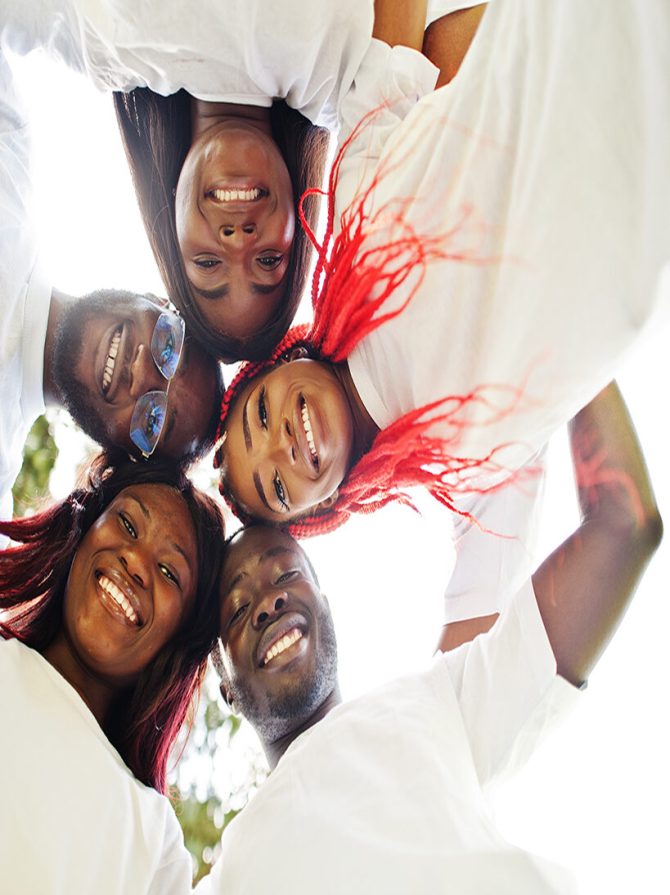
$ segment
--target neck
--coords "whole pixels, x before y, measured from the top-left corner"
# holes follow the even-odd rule
[[[320,721],[337,705],[342,701],[338,684],[314,713],[302,723],[274,742],[266,742],[262,743],[270,768],[274,770],[281,758],[292,742],[302,733]]]
[[[44,348],[43,381],[43,390],[46,404],[61,404],[61,399],[52,376],[52,367],[53,351],[56,331],[61,320],[69,297],[53,289],[51,296],[50,305]]]
[[[112,704],[118,693],[117,689],[112,687],[93,675],[84,667],[71,650],[65,633],[61,630],[57,638],[41,653],[44,657],[78,693],[92,713],[103,730]]]
[[[354,441],[350,466],[354,465],[363,454],[367,453],[380,430],[365,407],[353,381],[347,362],[332,365],[333,371],[346,395],[353,420],[354,436]]]
[[[192,142],[196,140],[203,132],[216,125],[225,121],[242,120],[271,135],[270,108],[242,104],[204,101],[193,98],[191,104]]]

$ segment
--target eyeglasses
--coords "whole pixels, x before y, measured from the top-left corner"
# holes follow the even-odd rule
[[[137,400],[130,423],[130,438],[139,449],[145,459],[149,458],[156,449],[165,422],[170,382],[175,375],[181,358],[185,335],[185,324],[181,317],[168,311],[164,311],[159,315],[154,328],[151,341],[151,354],[158,369],[167,381],[166,391],[156,390],[147,392]]]

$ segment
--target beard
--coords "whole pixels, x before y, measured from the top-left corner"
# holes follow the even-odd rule
[[[337,645],[333,619],[328,606],[321,604],[315,614],[316,628],[319,633],[319,642],[315,658],[315,670],[311,677],[303,676],[292,686],[279,693],[269,693],[261,707],[246,679],[229,680],[230,695],[236,710],[240,712],[254,728],[263,742],[272,743],[299,727],[313,715],[337,686]]]

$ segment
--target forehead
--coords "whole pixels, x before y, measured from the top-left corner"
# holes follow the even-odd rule
[[[195,546],[195,529],[189,508],[183,496],[168,484],[133,484],[125,488],[118,494],[107,508],[107,512],[116,510],[119,504],[126,503],[135,508],[139,516],[154,533],[153,537],[161,535],[175,539],[182,545]]]
[[[227,547],[224,558],[222,573],[222,596],[226,593],[233,585],[246,577],[252,577],[265,564],[278,558],[289,557],[293,561],[298,561],[303,568],[309,568],[304,551],[292,537],[279,529],[266,526],[256,526],[244,530],[234,537]]]

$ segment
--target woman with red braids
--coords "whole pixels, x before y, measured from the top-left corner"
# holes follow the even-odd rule
[[[330,177],[328,229],[315,276],[315,324],[287,337],[268,363],[246,366],[223,400],[220,458],[223,488],[242,515],[287,524],[297,534],[328,530],[356,511],[370,511],[402,496],[405,487],[420,484],[457,511],[460,495],[494,492],[504,481],[529,474],[536,450],[604,386],[669,294],[660,274],[670,255],[670,10],[665,3],[539,4],[528,2],[490,3],[458,75],[448,86],[416,99],[417,89],[393,74],[410,49],[373,43],[342,108],[345,142]],[[379,86],[371,103],[371,83]]]
[[[169,895],[191,891],[192,863],[171,805],[166,798],[168,758],[203,676],[216,629],[218,560],[224,529],[218,507],[176,470],[156,464],[111,466],[101,458],[87,483],[61,502],[35,516],[0,523],[0,532],[17,543],[0,554],[0,662],[3,684],[0,761],[5,770],[0,828],[0,858],[3,891],[19,893],[151,893]]]

